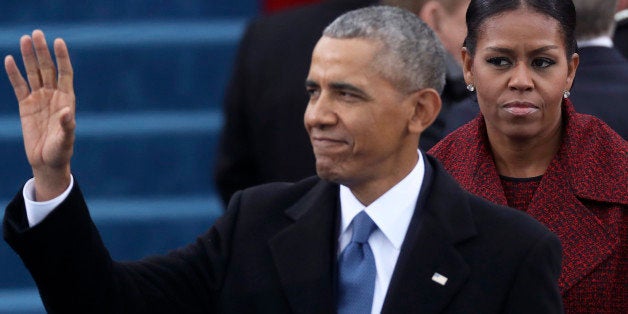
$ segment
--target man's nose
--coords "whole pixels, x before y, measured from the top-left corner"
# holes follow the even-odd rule
[[[337,116],[334,110],[334,104],[328,92],[321,92],[320,96],[315,99],[311,99],[308,104],[304,116],[304,121],[306,129],[313,128],[323,128],[327,126],[334,125],[337,121]]]

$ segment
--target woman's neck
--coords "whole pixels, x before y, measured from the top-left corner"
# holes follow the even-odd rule
[[[496,135],[489,132],[488,136],[497,170],[500,175],[515,178],[529,178],[543,175],[559,149],[561,141],[561,127],[549,133],[545,136],[541,136],[527,139],[516,139],[510,138],[502,134]]]

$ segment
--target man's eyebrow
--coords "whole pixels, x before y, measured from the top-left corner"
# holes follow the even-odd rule
[[[305,81],[305,87],[308,88],[318,88],[319,86],[320,85],[316,82],[312,80],[309,80],[309,79]]]
[[[331,82],[330,84],[330,88],[334,90],[343,91],[347,91],[352,92],[366,98],[370,99],[371,97],[363,90],[351,84],[340,82]]]
[[[332,82],[329,84],[329,88],[335,91],[339,91],[350,92],[362,97],[368,100],[372,99],[372,97],[362,89],[351,84],[342,82]],[[320,88],[320,84],[313,80],[306,79],[305,84],[305,89],[312,88],[316,88],[316,89]]]

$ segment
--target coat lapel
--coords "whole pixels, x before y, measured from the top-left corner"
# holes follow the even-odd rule
[[[486,126],[483,118],[480,115],[465,127],[472,137],[471,143],[464,143],[467,145],[461,148],[460,157],[449,153],[445,156],[440,156],[441,160],[447,160],[443,163],[450,165],[448,170],[464,189],[487,200],[500,205],[507,206],[507,202],[494,161],[487,136]],[[452,157],[455,161],[447,159]]]
[[[470,183],[464,185],[470,193],[480,196],[494,203],[499,204],[504,206],[508,206],[504,191],[495,164],[492,154],[488,145],[488,138],[486,138],[486,126],[483,119],[481,120],[479,126],[478,136],[485,137],[479,141],[478,155],[474,163],[469,163],[474,169],[468,172],[473,174]]]
[[[617,200],[611,198],[622,193],[612,193],[608,198],[604,198],[604,192],[611,191],[614,186],[621,185],[610,177],[601,180],[597,185],[591,184],[591,180],[599,180],[586,172],[597,173],[604,173],[603,169],[597,169],[595,164],[578,164],[571,160],[576,156],[587,156],[591,150],[607,156],[601,150],[586,147],[587,143],[579,140],[578,134],[574,134],[575,113],[569,104],[564,109],[567,122],[566,135],[560,150],[549,166],[539,186],[536,191],[527,211],[533,217],[542,223],[555,233],[561,240],[563,251],[562,271],[559,280],[559,286],[563,294],[610,256],[619,246],[619,236],[610,225],[604,223],[581,201],[587,198],[601,202],[612,202]],[[621,156],[610,160],[621,160]]]
[[[562,179],[554,173],[548,171],[536,192],[527,212],[559,236],[563,249],[562,270],[559,279],[559,286],[563,294],[610,256],[617,247],[619,243],[617,235],[612,234],[592,212],[582,204],[570,189],[569,185]]]
[[[327,313],[335,311],[334,285],[334,273],[336,238],[335,240],[338,202],[338,186],[322,180],[300,200],[285,212],[295,222],[270,240],[269,244],[277,269],[283,290],[293,311],[297,313]]]
[[[469,276],[469,267],[455,247],[456,243],[474,236],[476,232],[466,197],[456,183],[432,158],[427,157],[426,178],[428,178],[427,168],[431,168],[429,177],[432,181],[423,186],[420,198],[405,239],[388,291],[382,313],[438,313],[447,305]],[[443,285],[432,278],[436,275],[446,276],[447,280]]]

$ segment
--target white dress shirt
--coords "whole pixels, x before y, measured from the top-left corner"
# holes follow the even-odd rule
[[[352,234],[352,219],[364,209],[378,227],[371,235],[368,241],[374,256],[376,269],[376,279],[371,313],[380,313],[400,251],[412,217],[414,213],[424,176],[425,168],[422,155],[419,151],[419,159],[413,170],[402,180],[371,204],[366,207],[354,196],[348,187],[340,185],[341,220],[339,242],[337,255],[339,255],[350,242]]]
[[[25,203],[25,208],[30,228],[36,225],[41,221],[60,204],[67,198],[74,184],[73,176],[71,176],[71,180],[69,186],[62,194],[55,198],[44,202],[35,202],[35,183],[34,178],[28,180],[24,187],[22,192]]]

